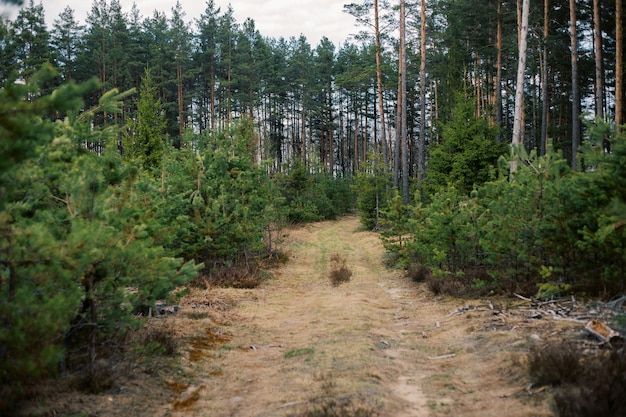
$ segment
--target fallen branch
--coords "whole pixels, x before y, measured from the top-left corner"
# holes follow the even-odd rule
[[[429,360],[435,360],[448,359],[456,356],[455,352],[450,354],[442,355],[434,357],[428,357]]]
[[[513,295],[525,301],[532,302],[533,300],[533,299],[525,297],[516,293],[513,293]]]

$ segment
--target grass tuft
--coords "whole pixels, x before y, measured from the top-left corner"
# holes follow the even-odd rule
[[[335,252],[330,259],[331,263],[330,268],[329,275],[332,285],[336,287],[343,283],[349,282],[352,276],[352,271],[347,267],[345,258],[339,254]]]
[[[529,354],[528,368],[532,381],[536,384],[554,386],[554,405],[557,416],[578,417],[617,417],[626,415],[626,362],[626,351],[619,349],[608,352],[603,352],[591,357],[584,355],[582,351],[571,344],[559,343],[538,347],[534,347]]]

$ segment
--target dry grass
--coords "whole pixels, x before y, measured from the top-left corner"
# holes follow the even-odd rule
[[[289,416],[292,417],[375,417],[379,416],[378,408],[367,405],[368,399],[361,396],[340,396],[337,392],[337,384],[332,374],[321,374],[318,378],[320,383],[321,393],[320,397],[311,400],[308,409],[300,413]]]
[[[430,278],[432,274],[429,268],[423,265],[416,263],[411,263],[407,268],[406,274],[408,278],[417,283],[424,282]]]
[[[561,343],[553,343],[545,345],[536,345],[531,348],[528,360],[528,370],[533,383],[541,386],[548,385],[556,386],[576,382],[581,369],[581,355],[578,349],[570,343],[563,342]]]
[[[624,400],[626,396],[626,352],[622,349],[606,352],[602,352],[589,358],[575,345],[568,343],[553,343],[531,349],[528,362],[529,372],[534,383],[542,385],[549,385],[554,387],[554,404],[558,416],[569,417],[617,417],[626,415],[626,404]]]
[[[347,267],[346,263],[346,259],[338,253],[334,253],[330,259],[331,263],[329,273],[329,277],[331,281],[332,285],[336,287],[344,283],[349,282],[352,276],[352,271]]]

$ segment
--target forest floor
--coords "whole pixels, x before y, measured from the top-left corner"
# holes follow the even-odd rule
[[[148,325],[172,332],[179,344],[175,357],[149,360],[118,379],[113,389],[99,395],[51,393],[25,409],[23,415],[108,416],[199,416],[215,417],[238,416],[361,416],[397,417],[448,416],[550,416],[551,390],[528,389],[529,380],[524,365],[529,346],[538,340],[570,332],[575,324],[548,320],[531,320],[521,315],[496,313],[514,310],[516,301],[508,299],[489,299],[496,309],[487,308],[488,300],[471,300],[432,295],[424,284],[416,284],[397,271],[386,269],[382,263],[384,250],[377,234],[362,230],[356,216],[288,229],[283,248],[289,255],[289,262],[269,272],[274,276],[257,289],[222,289],[195,290],[181,300],[179,312],[169,317],[151,319]],[[349,282],[333,287],[328,276],[331,255],[342,255],[353,274]]]

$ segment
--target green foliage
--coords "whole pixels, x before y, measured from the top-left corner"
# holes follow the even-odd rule
[[[434,194],[427,205],[416,204],[404,216],[393,210],[385,211],[385,221],[390,232],[385,241],[387,249],[400,255],[405,266],[413,262],[430,268],[436,276],[445,276],[468,290],[491,290],[520,291],[534,295],[539,283],[542,296],[555,296],[573,291],[601,294],[623,291],[626,246],[622,205],[626,196],[622,192],[625,172],[623,167],[626,162],[626,141],[623,135],[609,134],[612,153],[598,152],[599,142],[586,153],[586,159],[593,169],[585,173],[571,171],[564,158],[550,149],[545,157],[520,153],[522,164],[511,179],[501,178],[476,187],[468,196],[450,187]],[[608,130],[600,125],[601,139],[606,140]],[[404,233],[404,246],[397,245],[398,237]]]
[[[426,187],[430,194],[452,185],[463,195],[469,194],[473,187],[494,179],[495,173],[493,167],[500,156],[506,154],[509,147],[504,143],[496,141],[497,128],[490,126],[488,120],[482,117],[475,117],[476,105],[475,100],[457,94],[457,101],[451,120],[443,125],[441,142],[429,148],[430,157],[428,163]]]
[[[388,202],[393,196],[390,192],[391,175],[386,169],[381,157],[372,155],[368,159],[369,165],[366,169],[360,172],[354,177],[354,181],[352,187],[357,197],[356,204],[362,225],[368,229],[373,230],[379,226],[380,214],[387,206]]]
[[[103,95],[97,107],[76,115],[82,93],[93,83],[78,87],[71,84],[33,102],[26,101],[26,95],[37,96],[37,85],[9,85],[0,95],[0,109],[10,108],[14,123],[2,123],[3,130],[13,142],[10,149],[2,149],[3,156],[14,156],[11,162],[3,165],[2,178],[7,187],[3,190],[0,217],[0,371],[1,409],[9,407],[25,384],[37,377],[55,375],[62,361],[68,366],[78,365],[85,356],[90,370],[94,370],[96,352],[102,343],[134,324],[136,312],[144,306],[151,306],[156,299],[167,297],[171,290],[195,277],[199,268],[192,262],[185,262],[154,242],[148,231],[156,228],[155,220],[133,195],[133,189],[145,175],[124,162],[117,153],[114,129],[90,129],[86,127],[99,111],[113,111],[119,107],[120,95],[115,90]],[[98,136],[113,145],[100,157],[81,148],[86,139],[83,134],[89,131],[89,138]],[[69,113],[64,122],[50,123],[41,115],[56,110]]]
[[[51,141],[53,137],[53,123],[46,117],[57,112],[64,113],[69,110],[79,108],[82,102],[80,96],[86,91],[94,87],[96,83],[92,81],[78,86],[73,83],[69,83],[48,95],[43,95],[39,93],[41,86],[56,76],[56,71],[49,65],[45,65],[33,75],[27,83],[16,83],[14,79],[6,82],[0,90],[0,151],[0,186],[3,186],[3,174],[7,171],[27,158],[35,156],[39,146]]]
[[[561,297],[568,294],[567,293],[571,290],[572,286],[568,284],[549,282],[537,284],[538,290],[536,297],[542,300],[549,300]]]
[[[395,267],[403,267],[407,266],[406,251],[406,244],[410,239],[410,233],[415,223],[422,220],[422,206],[418,202],[415,206],[405,205],[402,197],[395,189],[392,196],[387,203],[387,208],[382,211],[382,218],[380,222],[381,237],[387,250],[391,252],[400,254],[400,262],[396,261]]]
[[[146,69],[142,80],[139,97],[136,103],[137,107],[137,114],[136,119],[128,119],[128,129],[124,132],[123,143],[124,156],[130,160],[138,160],[143,168],[148,171],[153,171],[161,168],[164,151],[166,123],[161,103],[158,97],[157,89],[154,84],[150,70]]]
[[[354,196],[351,189],[349,180],[344,178],[333,178],[325,174],[311,174],[305,165],[297,163],[285,174],[277,174],[274,181],[279,192],[285,200],[287,221],[298,223],[310,222],[325,219],[333,219],[352,210],[354,205]]]
[[[10,404],[4,403],[19,394],[24,382],[30,379],[54,374],[63,356],[62,342],[64,333],[68,330],[70,321],[78,307],[80,302],[80,291],[71,267],[66,263],[72,260],[44,224],[16,221],[10,210],[0,213],[0,314],[1,318],[0,336],[0,391],[4,400],[0,401],[0,410]]]
[[[171,149],[165,154],[163,176],[160,181],[154,181],[143,184],[138,197],[152,207],[156,222],[150,233],[156,240],[171,252],[181,254],[187,259],[194,259],[210,265],[228,265],[238,259],[245,259],[259,253],[265,247],[264,238],[270,222],[277,220],[272,216],[278,213],[280,202],[272,197],[272,185],[264,172],[254,161],[252,144],[254,140],[249,122],[245,120],[231,130],[206,137],[187,135],[201,147],[196,153],[189,147],[180,151]]]

